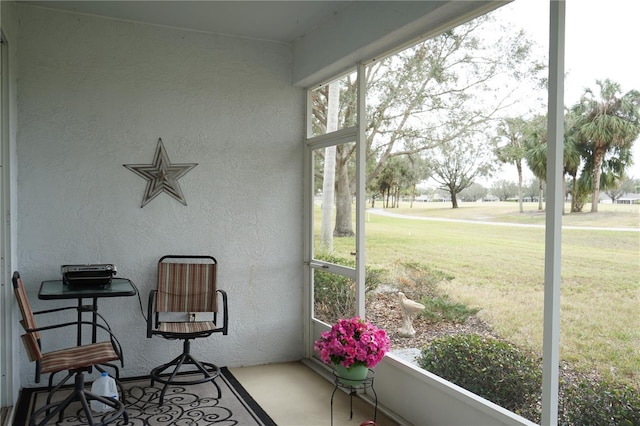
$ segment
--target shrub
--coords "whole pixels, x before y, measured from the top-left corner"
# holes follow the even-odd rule
[[[355,284],[349,277],[317,270],[314,274],[314,313],[315,317],[330,324],[334,323],[341,318],[350,318],[355,316]],[[386,274],[385,269],[365,267],[365,293],[375,290],[383,281]],[[355,267],[355,259],[347,259],[325,254],[317,256],[318,258],[327,262],[350,267]]]
[[[540,360],[506,342],[473,334],[445,336],[434,340],[422,350],[418,362],[421,367],[486,399],[535,422],[540,420],[539,400],[541,395],[541,383],[542,379]]]
[[[436,323],[444,321],[461,324],[465,322],[471,315],[475,315],[480,310],[469,308],[464,304],[451,301],[446,293],[443,296],[437,286],[440,282],[452,280],[454,277],[444,272],[423,264],[416,262],[402,262],[399,264],[396,281],[398,290],[402,292],[410,299],[418,301],[425,306],[425,310],[421,314],[429,323]]]
[[[565,386],[562,399],[560,404],[559,423],[563,425],[614,425],[625,426],[640,425],[640,397],[638,390],[628,385],[622,385],[612,384],[605,381],[595,381],[587,379],[583,379],[575,384]]]
[[[316,270],[314,274],[314,316],[319,319],[329,324],[335,323],[340,318],[349,318],[355,316],[355,302],[354,283],[350,278],[335,274]]]
[[[454,277],[444,272],[423,264],[416,262],[401,262],[398,267],[397,278],[396,278],[398,290],[403,292],[409,298],[413,300],[419,300],[426,296],[435,297],[438,295],[437,284],[446,280],[452,280]]]
[[[478,308],[470,308],[466,305],[461,303],[451,301],[447,295],[439,296],[433,298],[429,297],[425,297],[420,301],[425,306],[425,310],[420,314],[431,323],[435,323],[443,321],[459,324],[465,323],[470,316],[477,314],[481,310]]]

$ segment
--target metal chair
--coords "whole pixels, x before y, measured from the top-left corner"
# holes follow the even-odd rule
[[[94,322],[80,322],[66,323],[51,327],[39,328],[35,319],[36,315],[52,313],[65,310],[78,310],[76,306],[63,307],[39,311],[33,311],[27,297],[23,282],[18,271],[15,271],[12,278],[15,296],[21,313],[22,319],[20,323],[25,331],[32,332],[40,348],[41,348],[40,334],[37,330],[47,329],[61,327],[88,325],[94,327]],[[118,366],[112,363],[105,363],[97,367],[100,372],[104,371],[103,367],[108,367],[113,368],[115,378],[122,393],[125,393],[119,380],[120,376]],[[102,320],[104,324],[95,324],[96,327],[103,329],[111,334],[111,329],[105,318],[101,314],[96,313],[97,318]],[[50,392],[48,403],[52,395],[54,377],[59,371],[53,371],[49,373],[48,384],[48,389]],[[40,383],[41,375],[41,364],[38,359],[36,362],[35,383]],[[56,386],[56,390],[65,384],[74,374],[69,372]],[[122,353],[120,350],[119,354],[121,365],[123,362]]]
[[[150,374],[152,386],[156,381],[164,384],[159,399],[159,405],[163,404],[167,388],[171,385],[192,385],[211,381],[217,389],[217,398],[221,398],[221,391],[215,380],[220,373],[218,366],[212,363],[198,360],[191,355],[190,346],[191,340],[208,337],[215,333],[228,334],[227,292],[216,288],[217,261],[213,257],[200,255],[188,256],[169,255],[161,258],[158,263],[158,282],[157,289],[150,292],[148,304],[147,329],[147,337],[159,336],[166,339],[183,341],[183,352],[172,360],[153,369]],[[195,373],[196,377],[191,374],[187,376],[182,373]]]
[[[78,322],[72,322],[42,327],[36,327],[32,311],[29,304],[20,274],[16,270],[12,279],[18,304],[23,317],[21,323],[27,332],[21,336],[30,361],[39,363],[40,373],[51,373],[49,391],[46,405],[35,411],[30,418],[30,425],[34,426],[45,425],[58,414],[58,422],[62,422],[65,409],[75,401],[79,401],[89,425],[105,425],[123,416],[128,424],[128,416],[126,412],[124,403],[115,399],[93,394],[85,389],[84,374],[99,364],[107,364],[113,361],[122,361],[121,348],[115,336],[105,327],[100,327],[110,334],[110,339],[107,341],[72,347],[43,353],[41,349],[41,332],[48,330],[72,326],[77,328]],[[51,403],[51,398],[73,375],[75,382],[74,390],[63,400]],[[98,400],[114,409],[104,415],[98,421],[94,418],[89,405],[90,400]],[[52,388],[51,378],[54,373],[68,370],[66,378]],[[81,324],[93,324],[90,322],[82,322]]]

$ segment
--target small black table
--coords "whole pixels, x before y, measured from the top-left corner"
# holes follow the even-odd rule
[[[83,312],[92,312],[92,322],[94,325],[92,329],[92,343],[96,343],[98,299],[102,298],[135,296],[137,293],[137,289],[129,279],[123,278],[113,278],[111,284],[104,287],[78,287],[65,285],[62,280],[50,280],[41,282],[38,298],[44,300],[73,299],[78,299],[78,319],[77,342],[78,347],[82,344],[82,333],[81,326]],[[86,305],[82,303],[84,298],[92,300],[92,304]]]

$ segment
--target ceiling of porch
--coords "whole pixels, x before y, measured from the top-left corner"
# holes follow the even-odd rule
[[[20,3],[69,11],[73,12],[198,31],[247,37],[289,43],[311,31],[319,25],[328,21],[351,3],[372,4],[396,4],[399,8],[416,1],[385,1],[362,2],[358,0],[323,0],[303,1],[237,0],[231,1],[203,0],[196,1],[188,0],[114,0],[79,1],[37,0],[16,0]],[[481,1],[469,2],[430,0],[416,3],[430,4],[427,10],[434,14],[444,6],[457,3],[457,12],[467,12],[481,7],[485,4],[494,2]]]
[[[20,3],[118,19],[227,35],[240,36],[289,43],[308,32],[325,19],[336,13],[351,1],[332,0],[328,1],[169,1],[19,1]]]
[[[186,0],[150,1],[130,0],[110,1],[98,0],[94,1],[16,0],[20,4],[64,10],[71,12],[176,28],[286,43],[292,45],[292,81],[294,85],[305,87],[320,83],[354,68],[355,64],[382,57],[397,49],[431,36],[503,5],[511,0],[486,0],[466,1],[452,0],[396,1],[325,0],[319,1],[290,1],[250,0],[220,1],[212,0],[194,1]]]

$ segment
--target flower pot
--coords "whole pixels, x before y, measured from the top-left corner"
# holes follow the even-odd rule
[[[361,385],[366,378],[368,373],[368,368],[363,365],[354,365],[349,368],[344,367],[340,363],[335,365],[336,374],[338,378],[341,383],[347,386],[357,386]]]

